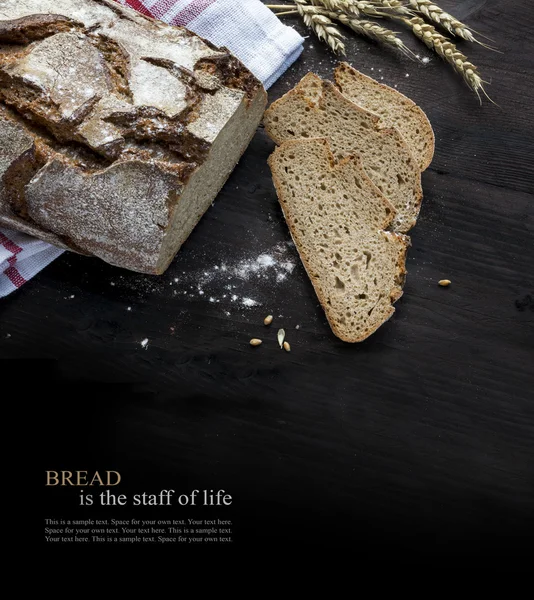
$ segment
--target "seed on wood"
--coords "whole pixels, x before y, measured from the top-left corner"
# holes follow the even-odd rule
[[[285,330],[283,329],[279,329],[277,335],[278,342],[281,348],[283,347],[283,343],[285,338]]]
[[[290,344],[286,341],[284,341],[283,345],[283,349],[287,351],[288,352],[292,351],[291,350]]]
[[[439,285],[445,287],[450,285],[451,283],[451,281],[447,279],[443,279],[438,282]]]
[[[262,344],[262,340],[260,339],[254,338],[250,340],[250,345],[253,346],[258,346]]]
[[[271,324],[273,320],[273,316],[272,315],[268,315],[264,320],[264,325],[268,326],[269,325]]]

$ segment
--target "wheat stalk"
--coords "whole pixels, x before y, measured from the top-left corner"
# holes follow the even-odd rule
[[[322,14],[313,6],[308,5],[306,0],[294,0],[297,11],[302,17],[306,25],[312,29],[317,36],[319,40],[324,40],[334,53],[346,55],[344,42],[342,42],[343,36],[331,20],[326,16]]]
[[[447,62],[452,65],[455,69],[464,79],[471,88],[476,93],[480,101],[480,90],[491,101],[493,102],[486,92],[484,86],[484,81],[481,77],[476,66],[472,64],[464,54],[460,52],[454,44],[447,38],[441,34],[431,25],[427,23],[420,17],[400,17],[396,19],[410,27],[415,36],[419,38],[429,48],[434,51]]]

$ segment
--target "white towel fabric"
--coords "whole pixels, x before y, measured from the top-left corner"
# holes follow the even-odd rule
[[[303,38],[293,29],[285,25],[258,0],[116,0],[121,4],[129,6],[144,14],[174,25],[183,25],[218,46],[225,46],[243,62],[262,82],[266,88],[270,87],[298,57],[302,51]],[[60,255],[63,251],[24,234],[0,228],[0,298],[7,295],[22,285]]]

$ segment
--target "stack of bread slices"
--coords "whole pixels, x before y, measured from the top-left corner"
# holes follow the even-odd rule
[[[393,303],[401,296],[406,273],[405,260],[410,241],[406,234],[415,224],[422,200],[421,173],[431,162],[434,150],[434,135],[426,114],[407,97],[342,63],[335,71],[335,85],[309,72],[293,89],[271,105],[264,115],[265,130],[278,146],[269,160],[277,195],[298,251],[335,335],[346,342],[359,342],[368,337],[394,313]]]

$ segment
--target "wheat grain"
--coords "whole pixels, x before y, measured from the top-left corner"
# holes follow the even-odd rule
[[[481,77],[476,66],[471,63],[465,55],[459,51],[455,45],[447,38],[441,34],[432,26],[419,17],[406,18],[405,16],[396,18],[410,27],[415,36],[425,43],[427,47],[434,51],[446,61],[454,67],[480,99],[480,90],[491,101],[484,87],[484,82]]]

